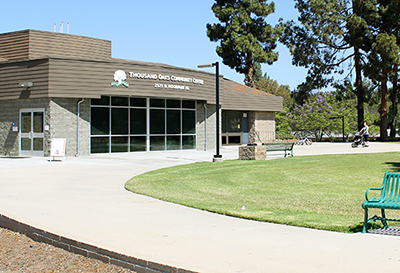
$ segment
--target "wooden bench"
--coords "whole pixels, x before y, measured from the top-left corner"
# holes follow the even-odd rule
[[[293,158],[293,148],[295,143],[293,142],[275,142],[273,143],[262,143],[262,145],[265,145],[267,150],[267,154],[270,151],[284,151],[285,153],[285,158],[289,153]]]
[[[396,221],[400,222],[400,219],[387,219],[385,213],[385,209],[389,209],[400,210],[400,173],[385,172],[384,179],[381,188],[371,188],[367,189],[365,196],[367,200],[362,203],[362,206],[365,211],[365,215],[363,229],[363,233],[367,232],[368,225],[371,221],[375,221],[380,220],[385,228],[388,228],[387,221]],[[381,216],[374,215],[374,216],[368,219],[368,209],[371,208],[381,209]],[[376,194],[381,196],[377,199],[374,197],[369,198],[369,191],[381,191]]]

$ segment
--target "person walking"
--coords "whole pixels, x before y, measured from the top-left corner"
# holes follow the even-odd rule
[[[360,130],[360,134],[364,137],[365,143],[365,147],[369,147],[369,128],[366,121],[365,123],[364,121],[364,127]]]

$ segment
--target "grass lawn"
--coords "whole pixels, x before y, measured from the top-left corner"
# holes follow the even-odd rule
[[[384,171],[400,172],[400,153],[394,153],[306,156],[262,161],[250,161],[230,160],[219,163],[203,162],[162,169],[146,173],[133,178],[126,183],[125,188],[133,192],[196,208],[233,216],[263,221],[342,232],[356,232],[361,231],[364,213],[361,204],[365,199],[365,192],[368,187],[381,187]],[[393,218],[400,218],[398,211],[388,210],[387,216]],[[370,209],[371,216],[380,211]],[[392,221],[388,225],[394,225]],[[245,206],[245,210],[240,209]]]

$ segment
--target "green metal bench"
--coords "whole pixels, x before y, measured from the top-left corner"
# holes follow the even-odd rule
[[[289,153],[293,158],[293,148],[295,143],[293,142],[277,142],[273,143],[262,143],[262,145],[265,145],[268,153],[268,151],[284,151],[285,153],[285,158]]]
[[[384,226],[384,228],[388,228],[387,221],[395,221],[400,222],[400,219],[387,219],[385,213],[385,209],[389,209],[400,210],[400,182],[399,184],[400,177],[400,173],[385,172],[383,183],[380,188],[371,188],[367,189],[365,196],[367,200],[362,203],[362,206],[365,211],[365,215],[363,229],[363,233],[367,232],[368,225],[371,221],[375,221],[380,220]],[[374,215],[374,216],[368,219],[368,209],[371,208],[381,209],[381,216]],[[369,198],[368,194],[371,191],[380,191],[380,195],[378,199],[374,197]]]

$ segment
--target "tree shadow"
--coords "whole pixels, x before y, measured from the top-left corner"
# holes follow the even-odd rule
[[[386,162],[384,163],[391,166],[389,170],[387,171],[396,172],[400,172],[400,162]]]

